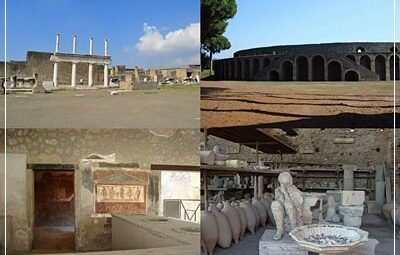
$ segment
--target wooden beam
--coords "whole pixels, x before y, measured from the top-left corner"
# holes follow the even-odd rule
[[[166,171],[181,171],[196,172],[200,172],[200,166],[190,165],[177,165],[159,164],[151,164],[150,168],[151,170]]]

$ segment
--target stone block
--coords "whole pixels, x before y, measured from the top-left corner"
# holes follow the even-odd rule
[[[382,206],[376,201],[367,201],[369,202],[365,202],[367,203],[368,213],[375,214],[381,214],[382,212]]]
[[[46,91],[44,87],[43,86],[41,81],[36,81],[36,83],[32,88],[32,93],[35,94],[42,93],[46,93]]]
[[[339,211],[341,215],[346,216],[346,215],[356,217],[361,217],[363,215],[364,207],[363,205],[359,205],[357,206],[339,206]]]
[[[354,227],[360,227],[362,222],[362,217],[346,215],[344,215],[343,222],[343,223],[345,226]]]
[[[334,199],[337,204],[341,205],[342,203],[342,191],[340,190],[329,190],[325,193],[327,193],[327,196],[333,196]]]
[[[342,191],[341,205],[360,205],[364,203],[365,199],[365,192],[363,191]]]
[[[280,255],[284,254],[293,255],[308,255],[308,251],[301,247],[290,237],[288,233],[286,233],[281,240],[277,241],[273,240],[273,237],[276,231],[277,230],[266,229],[259,242],[259,255]]]

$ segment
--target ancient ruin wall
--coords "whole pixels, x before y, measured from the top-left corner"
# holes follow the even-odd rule
[[[294,162],[301,163],[326,164],[355,164],[361,167],[366,167],[385,162],[392,167],[392,160],[393,140],[392,136],[393,130],[387,129],[383,130],[379,129],[356,129],[352,133],[350,129],[296,129],[298,136],[286,136],[290,142],[297,150],[297,154],[283,154],[281,160],[281,156],[277,154],[264,154],[261,158],[268,162],[279,162],[290,163]],[[218,144],[222,150],[234,152],[239,150],[239,146],[228,141],[211,136],[210,135],[208,145],[211,147]],[[255,151],[247,147],[243,146],[240,154],[232,154],[230,158],[235,158],[245,160],[255,161]],[[345,142],[339,141],[344,138],[355,139]]]
[[[284,81],[360,81],[393,80],[395,70],[396,70],[396,77],[399,77],[399,57],[394,54],[399,49],[393,47],[393,43],[367,43],[357,42],[355,43],[334,43],[322,44],[290,45],[266,47],[249,49],[239,51],[234,54],[233,58],[222,59],[214,61],[215,78],[219,80],[251,80]],[[393,69],[394,64],[395,64],[397,69]]]
[[[39,76],[39,79],[43,81],[52,81],[53,79],[54,62],[50,62],[50,56],[54,53],[43,52],[27,51],[26,61],[15,61],[7,62],[7,77],[16,75],[18,77],[32,77],[36,72]],[[58,66],[58,78],[59,84],[63,84],[67,85],[71,84],[72,63],[62,62]],[[77,80],[78,85],[81,78],[84,80],[84,84],[87,84],[88,80],[88,63],[77,63],[77,72],[76,74]],[[104,66],[98,65],[93,65],[93,80],[94,84],[103,84],[104,74]],[[1,62],[0,65],[2,68],[0,71],[0,76],[4,76],[4,62]]]
[[[21,154],[26,156],[26,164],[71,164],[78,165],[82,159],[93,153],[104,154],[116,153],[116,163],[139,163],[139,169],[148,170],[151,164],[182,164],[195,165],[199,164],[198,155],[198,140],[199,134],[198,130],[171,130],[167,129],[155,130],[113,130],[39,129],[12,129],[7,131],[7,153],[12,154]],[[105,250],[110,249],[110,219],[106,217],[91,218],[82,213],[82,207],[76,217],[79,228],[76,237],[77,249],[82,251]],[[150,171],[149,181],[147,190],[148,194],[147,201],[147,215],[159,215],[161,175],[160,171]],[[93,193],[88,199],[76,197],[78,205],[85,205],[93,199]],[[75,185],[93,185],[89,182],[77,179]],[[82,169],[78,168],[74,171],[78,174]],[[4,144],[0,144],[0,148],[4,150]],[[26,169],[27,173],[32,172]],[[12,215],[13,211],[7,214]],[[4,134],[4,129],[0,133]]]

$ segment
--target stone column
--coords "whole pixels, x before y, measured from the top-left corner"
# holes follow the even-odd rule
[[[313,69],[312,71],[312,59],[311,57],[308,61],[308,81],[312,81],[313,80],[312,73]]]
[[[104,64],[104,87],[108,87],[108,64]],[[106,38],[104,41],[104,55],[107,56],[108,56],[108,41]]]
[[[76,87],[76,64],[74,61],[72,64],[71,84],[72,87]],[[75,34],[73,38],[73,46],[72,53],[75,54],[76,52],[76,42],[77,38]]]
[[[324,60],[324,81],[328,81],[329,79],[329,75],[328,64],[326,60]]]
[[[371,59],[371,71],[375,73],[376,69],[375,68],[375,56],[372,56]]]
[[[295,56],[292,63],[292,79],[293,81],[297,81],[297,60]]]
[[[93,86],[93,64],[91,63],[89,63],[88,76],[88,86]],[[89,51],[89,55],[92,55],[93,53],[93,38],[90,38]]]
[[[344,174],[343,189],[345,191],[350,191],[354,189],[354,171],[358,170],[356,165],[343,165]]]
[[[54,63],[53,76],[53,87],[58,87],[58,63],[56,62]],[[59,41],[60,35],[59,32],[56,36],[56,42],[55,53],[59,52]]]
[[[387,58],[385,63],[386,63],[385,67],[386,71],[386,81],[390,81],[390,72],[391,74],[390,69],[390,57]]]
[[[241,59],[241,73],[240,80],[245,80],[246,76],[245,78],[245,59]]]

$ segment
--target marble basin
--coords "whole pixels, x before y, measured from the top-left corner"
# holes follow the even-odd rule
[[[314,224],[297,227],[288,234],[297,242],[298,245],[311,252],[315,252],[321,254],[337,254],[344,253],[363,244],[364,242],[368,241],[368,235],[369,233],[358,228],[332,224]]]

